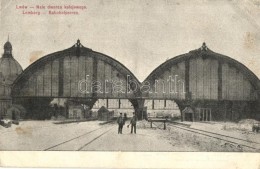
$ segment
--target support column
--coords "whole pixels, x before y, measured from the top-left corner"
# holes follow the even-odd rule
[[[200,108],[198,108],[199,112],[198,110],[199,120],[200,122],[201,120],[201,112]]]
[[[97,81],[97,71],[98,61],[96,57],[93,57],[93,76],[91,77],[93,77],[92,81],[95,82]],[[92,92],[92,97],[96,98],[97,94],[98,93],[94,91],[94,93],[92,90],[94,89],[91,89]]]
[[[220,61],[218,61],[218,100],[222,100],[222,62]]]
[[[202,121],[205,121],[204,116],[204,109],[202,109],[203,116]]]
[[[187,60],[185,60],[185,93],[186,91],[185,95],[185,99],[188,100],[192,99],[191,96],[189,89],[189,74],[190,66],[189,59]]]
[[[129,99],[129,100],[132,104],[134,107],[135,112],[139,120],[142,119],[142,113],[144,105],[144,99]]]
[[[209,121],[211,121],[211,108],[209,111]]]
[[[204,121],[208,121],[208,113],[209,113],[207,109],[205,109],[206,115],[206,120]]]

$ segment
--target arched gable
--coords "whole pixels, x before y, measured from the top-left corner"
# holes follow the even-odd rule
[[[142,84],[149,82],[151,86],[153,86],[150,93],[143,93],[144,97],[157,98],[161,98],[182,100],[187,99],[226,100],[256,100],[259,96],[260,83],[258,77],[243,64],[227,56],[213,52],[205,46],[182,55],[177,56],[165,62],[156,68],[145,80]],[[163,81],[164,82],[164,86],[158,84]],[[169,81],[173,82],[170,85]]]
[[[24,71],[15,81],[12,88],[12,97],[64,97],[99,98],[133,98],[136,93],[130,92],[132,90],[127,90],[127,78],[134,81],[139,84],[140,83],[130,70],[127,69],[124,65],[112,58],[104,54],[97,52],[85,47],[78,42],[70,48],[44,56],[32,64],[27,68]]]

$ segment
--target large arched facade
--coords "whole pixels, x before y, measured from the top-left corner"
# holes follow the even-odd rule
[[[260,86],[258,77],[242,64],[229,57],[213,52],[204,43],[203,46],[197,50],[193,50],[186,54],[180,55],[169,60],[157,67],[146,79],[142,84],[144,86],[148,84],[153,87],[142,93],[144,98],[156,100],[162,99],[169,100],[174,100],[179,106],[181,110],[188,106],[192,106],[194,110],[207,112],[207,119],[216,120],[228,120],[235,121],[244,118],[259,118],[259,92]]]
[[[159,107],[168,111],[167,106],[173,101],[177,103],[178,107],[181,111],[190,106],[196,111],[200,112],[206,120],[229,120],[234,121],[245,118],[259,118],[260,104],[260,83],[258,78],[247,67],[231,58],[214,52],[207,48],[205,44],[200,48],[178,56],[166,61],[153,71],[145,80],[142,85],[138,80],[126,67],[114,59],[106,55],[94,51],[81,45],[80,40],[74,45],[68,49],[47,55],[38,60],[28,67],[15,81],[12,87],[12,98],[14,103],[23,105],[30,112],[29,117],[44,119],[46,112],[51,112],[49,104],[55,99],[68,99],[72,102],[78,104],[84,103],[91,109],[98,99],[127,99],[132,103],[133,107],[138,114],[139,118],[144,117],[146,107],[145,100],[152,100],[150,107]],[[162,104],[157,106],[153,104],[158,102]]]
[[[39,111],[48,110],[48,104],[55,98],[68,99],[73,99],[73,102],[78,101],[87,105],[91,108],[97,99],[129,99],[137,111],[138,108],[140,93],[136,92],[133,92],[132,87],[136,88],[140,83],[134,75],[123,65],[114,59],[106,55],[94,51],[83,46],[78,39],[76,44],[65,50],[50,54],[41,58],[28,67],[15,81],[12,88],[12,97],[14,102],[25,106],[28,111],[32,111],[30,116],[35,116],[36,119]],[[136,87],[132,85],[137,84]],[[129,82],[135,82],[130,84]]]

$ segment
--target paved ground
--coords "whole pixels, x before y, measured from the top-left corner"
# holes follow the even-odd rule
[[[54,124],[53,121],[23,121],[18,125],[14,125],[10,128],[5,128],[0,125],[0,150],[40,150],[57,151],[61,150],[68,151],[164,151],[194,151],[196,152],[201,151],[206,152],[210,151],[233,152],[239,151],[254,152],[254,150],[244,148],[242,149],[236,146],[228,144],[222,140],[216,139],[179,129],[167,123],[167,130],[157,129],[156,128],[150,129],[150,123],[143,121],[139,121],[137,125],[137,134],[130,134],[130,128],[124,127],[123,134],[117,134],[117,124],[111,124],[99,125],[100,121],[93,121],[76,123],[58,124]],[[194,128],[201,129],[226,135],[258,142],[260,135],[258,134],[237,130],[223,130],[220,123],[205,124],[197,123],[193,123],[190,125]],[[162,127],[160,123],[158,123],[153,126],[160,126]]]
[[[51,121],[25,121],[20,123],[20,125],[14,125],[10,128],[0,128],[0,150],[70,150],[89,150],[122,151],[173,151],[173,148],[166,140],[160,139],[157,132],[153,130],[141,129],[137,130],[137,134],[130,134],[130,129],[125,127],[123,133],[124,134],[117,134],[117,125],[113,124],[99,125],[100,122],[96,121],[64,124],[55,124]]]
[[[13,124],[11,128],[5,128],[1,127],[0,134],[1,139],[0,140],[0,149],[3,150],[43,150],[49,147],[86,133],[86,132],[94,130],[100,127],[97,122],[72,123],[68,124],[53,124],[53,121],[23,121],[18,126]]]
[[[154,130],[144,129],[139,129],[137,130],[137,134],[132,134],[130,133],[130,129],[126,128],[125,129],[122,134],[118,134],[117,131],[117,126],[114,126],[110,131],[102,136],[94,142],[93,142],[81,150],[94,150],[123,151],[174,151],[174,147],[165,140],[164,139],[160,139],[158,132]],[[164,132],[166,131],[161,131]]]

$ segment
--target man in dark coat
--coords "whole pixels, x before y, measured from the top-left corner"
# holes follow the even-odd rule
[[[118,126],[118,134],[122,134],[122,129],[124,124],[124,120],[121,112],[120,115],[117,120]]]
[[[124,127],[126,120],[127,122],[127,114],[125,112],[123,118],[123,124],[122,129],[123,131],[123,125]]]
[[[136,126],[137,118],[135,114],[135,113],[134,111],[133,116],[130,121],[131,127],[131,134],[133,133],[133,129],[135,134],[136,134]],[[129,126],[129,125],[128,124],[128,126]]]

